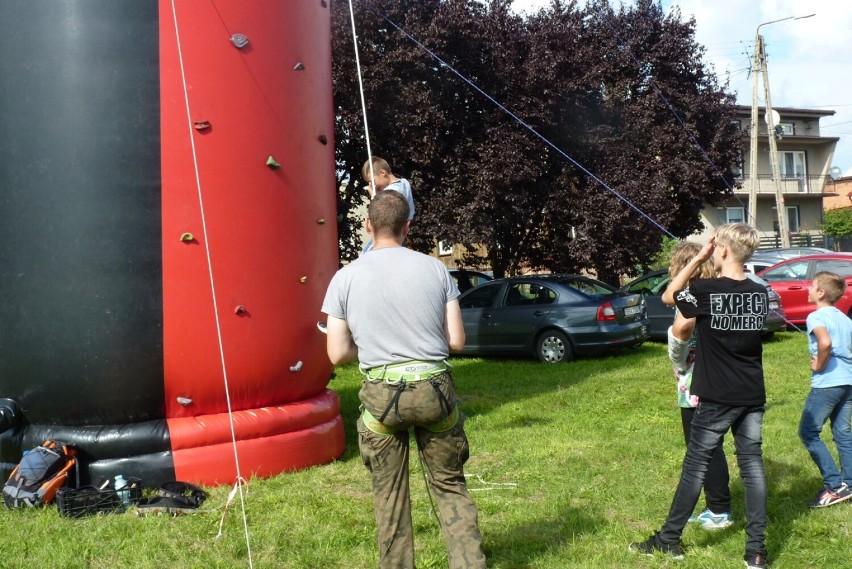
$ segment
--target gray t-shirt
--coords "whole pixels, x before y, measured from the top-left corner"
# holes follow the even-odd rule
[[[330,282],[321,310],[330,316],[346,320],[358,349],[358,357],[362,366],[367,368],[416,360],[439,361],[449,356],[447,341],[443,334],[446,304],[459,296],[458,288],[446,268],[439,260],[403,247],[388,247],[374,250],[351,263],[337,272]]]

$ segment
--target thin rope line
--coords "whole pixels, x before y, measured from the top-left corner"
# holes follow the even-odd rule
[[[371,179],[369,193],[372,195],[375,190],[373,181],[375,177],[375,173],[373,168],[373,164],[368,125],[364,91],[362,77],[357,37],[355,22],[354,11],[352,0],[349,0],[350,15],[353,38],[354,49],[362,110],[365,136],[369,167]]]
[[[636,211],[664,233],[674,239],[678,238],[623,196],[585,168],[575,160],[519,117],[480,88],[406,31],[378,10],[368,1],[368,5],[372,11],[391,25],[445,67],[504,112],[514,119],[529,131],[617,197],[627,205]],[[718,173],[718,170],[694,138],[693,142],[697,145],[711,165]],[[785,322],[800,332],[803,332],[785,317]],[[730,186],[720,173],[721,178],[730,191]],[[734,194],[735,199],[747,210],[738,197]],[[677,115],[666,100],[667,105],[677,118]],[[681,126],[690,133],[681,120]],[[654,85],[659,95],[663,97],[658,88]],[[350,12],[352,5],[350,0]],[[635,59],[631,53],[631,58]]]
[[[242,487],[242,476],[240,472],[240,467],[229,388],[226,363],[212,265],[212,258],[209,243],[197,155],[192,122],[184,64],[181,46],[179,29],[175,5],[175,1],[171,0],[171,4],[175,31],[177,49],[188,124],[188,130],[192,153],[195,178],[200,211],[208,271],[214,311],[218,343],[222,368],[229,421],[230,426],[239,494],[241,503],[249,566],[253,568],[250,539]]]
[[[588,176],[614,195],[625,204],[631,208],[671,238],[677,239],[677,237],[624,196],[587,169],[518,116],[479,87],[402,28],[380,12],[368,1],[369,8],[441,64],[504,112],[514,119],[526,129]]]
[[[670,103],[652,77],[648,77],[649,83],[655,92],[668,109],[677,122],[700,153],[704,159],[710,166],[724,184],[732,196],[748,214],[749,217],[756,222],[755,212],[748,211],[747,208],[736,194],[733,187],[726,178],[695,137],[692,131],[685,123]],[[621,37],[618,32],[609,20],[609,16],[600,9],[599,13],[611,32],[618,42],[624,49],[639,70],[642,66],[637,57],[636,58],[629,46]],[[752,180],[751,183],[756,183],[756,180]]]
[[[756,225],[756,212],[751,212],[736,194],[734,189],[695,137],[690,129],[681,118],[652,77],[649,77],[649,83],[652,87],[657,95],[669,110],[677,122],[687,135],[691,141],[700,152],[705,161],[712,167],[714,171],[726,186],[732,196],[748,215],[750,219],[754,220]],[[599,12],[612,34],[617,40],[619,44],[623,47],[638,69],[641,69],[641,63],[635,56],[627,43],[621,37],[618,32],[609,20],[608,15],[601,9]],[[800,333],[804,332],[794,324],[784,315],[783,317],[786,325],[791,326]],[[773,309],[772,312],[780,316],[779,312]],[[757,180],[752,180],[752,184],[757,183]]]

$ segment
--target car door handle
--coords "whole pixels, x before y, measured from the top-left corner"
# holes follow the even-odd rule
[[[788,287],[788,290],[800,290],[804,287],[800,286],[792,286]]]
[[[539,317],[545,314],[541,311],[536,311],[532,314],[536,317]]]
[[[490,314],[484,314],[480,317],[482,318],[485,319],[489,319],[493,316]]]

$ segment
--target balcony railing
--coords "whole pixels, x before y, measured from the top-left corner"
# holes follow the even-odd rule
[[[801,194],[805,195],[809,194],[814,195],[821,194],[827,191],[832,191],[831,185],[826,183],[831,179],[827,176],[814,176],[781,178],[781,186],[783,194]],[[775,194],[775,184],[771,175],[758,175],[757,184],[757,194]],[[742,187],[737,190],[740,193],[750,193],[751,178],[745,177],[741,179]]]

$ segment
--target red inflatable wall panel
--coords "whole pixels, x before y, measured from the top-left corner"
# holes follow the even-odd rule
[[[343,452],[343,431],[335,395],[325,390],[332,369],[325,354],[325,338],[315,328],[325,287],[337,268],[337,252],[329,6],[320,0],[180,1],[160,0],[160,43],[162,190],[163,321],[165,404],[177,475],[185,480],[228,482],[235,476],[234,464],[226,465],[219,447],[231,444],[231,430],[227,414],[230,402],[243,475],[253,473],[263,475],[331,460]],[[239,49],[230,38],[242,33],[250,43]],[[281,167],[266,165],[271,156]]]

